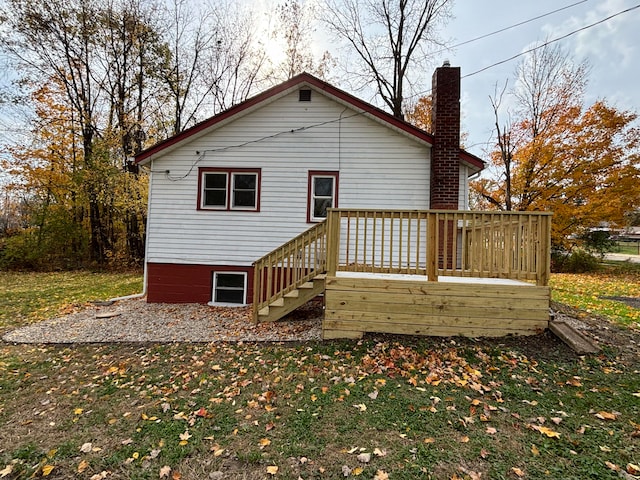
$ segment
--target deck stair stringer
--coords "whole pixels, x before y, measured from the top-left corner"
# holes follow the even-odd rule
[[[280,320],[285,316],[308,302],[325,291],[325,274],[320,274],[315,276],[312,280],[304,283],[281,297],[274,300],[268,305],[258,311],[258,322],[268,322]]]

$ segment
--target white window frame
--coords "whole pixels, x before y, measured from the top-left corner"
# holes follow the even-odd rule
[[[336,208],[336,201],[337,185],[338,179],[337,174],[319,173],[318,174],[312,173],[310,176],[310,184],[309,203],[308,207],[309,211],[309,220],[312,222],[320,222],[326,220],[326,217],[318,217],[314,215],[315,209],[315,200],[321,198],[328,198],[330,197],[317,195],[315,193],[315,179],[320,178],[328,178],[332,180],[332,187],[331,204],[329,208]]]
[[[214,306],[237,307],[243,307],[247,305],[247,281],[248,277],[246,272],[230,271],[213,271],[212,299],[209,305]],[[242,290],[243,294],[243,303],[217,302],[216,299],[216,294],[218,289],[217,284],[219,275],[243,275],[243,286]]]
[[[231,171],[231,178],[228,183],[229,185],[229,197],[230,209],[235,210],[243,210],[254,211],[258,209],[259,180],[259,176],[257,172],[243,172]],[[255,177],[254,200],[253,206],[236,206],[235,203],[236,181],[236,177],[240,175],[251,175]]]
[[[206,171],[201,173],[202,177],[201,198],[201,209],[212,210],[228,210],[229,196],[229,172],[225,171]],[[225,186],[224,195],[225,201],[224,205],[206,205],[206,177],[209,175],[221,175],[225,176]]]

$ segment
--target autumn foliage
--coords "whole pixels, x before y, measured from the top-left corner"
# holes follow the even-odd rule
[[[502,125],[499,118],[499,101],[493,101],[496,115],[496,144],[490,156],[490,173],[471,183],[477,208],[528,211],[553,211],[552,241],[555,247],[567,248],[576,237],[592,228],[605,224],[614,227],[623,227],[626,214],[640,207],[640,131],[636,122],[637,113],[617,109],[601,99],[589,106],[584,105],[582,91],[585,73],[582,67],[572,69],[558,51],[544,53],[532,60],[534,66],[520,67],[519,73],[526,76],[515,95],[518,107],[510,124]]]

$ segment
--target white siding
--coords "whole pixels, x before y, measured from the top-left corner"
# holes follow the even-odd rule
[[[348,208],[386,208],[425,209],[429,207],[429,147],[379,124],[314,91],[311,102],[299,102],[295,91],[162,156],[151,163],[152,189],[149,213],[148,262],[247,265],[312,225],[307,223],[308,175],[309,170],[339,171],[338,206]],[[197,211],[197,205],[198,167],[261,168],[260,212],[222,211]]]

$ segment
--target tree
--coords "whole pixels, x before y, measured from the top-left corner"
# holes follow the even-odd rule
[[[374,84],[378,94],[396,117],[403,118],[405,95],[405,88],[411,80],[411,71],[416,70],[412,75],[417,75],[425,70],[429,46],[440,44],[437,34],[438,28],[450,18],[453,0],[325,0],[326,14],[323,15],[323,21],[338,40],[346,42],[354,52],[357,60],[353,69],[348,70],[349,75],[360,79],[362,85]]]
[[[286,47],[284,59],[277,69],[276,75],[280,78],[289,79],[298,74],[304,72],[311,73],[320,78],[326,78],[334,62],[329,52],[325,51],[319,61],[316,60],[310,47],[311,43],[311,35],[314,31],[313,19],[316,14],[313,4],[307,1],[293,0],[287,0],[278,6],[276,10],[278,17],[278,27],[274,35],[278,36],[283,35]]]
[[[472,188],[485,207],[507,210],[545,210],[554,212],[552,240],[557,247],[566,247],[570,238],[574,238],[603,221],[620,226],[624,224],[624,214],[631,208],[640,204],[640,189],[636,188],[640,180],[640,134],[636,124],[637,114],[629,111],[620,111],[601,100],[587,107],[583,103],[583,93],[588,69],[585,64],[576,64],[558,47],[546,47],[524,61],[517,67],[518,82],[512,93],[516,108],[509,113],[510,123],[503,124],[499,119],[505,91],[491,99],[496,121],[496,146],[491,155],[494,176],[473,182]]]

